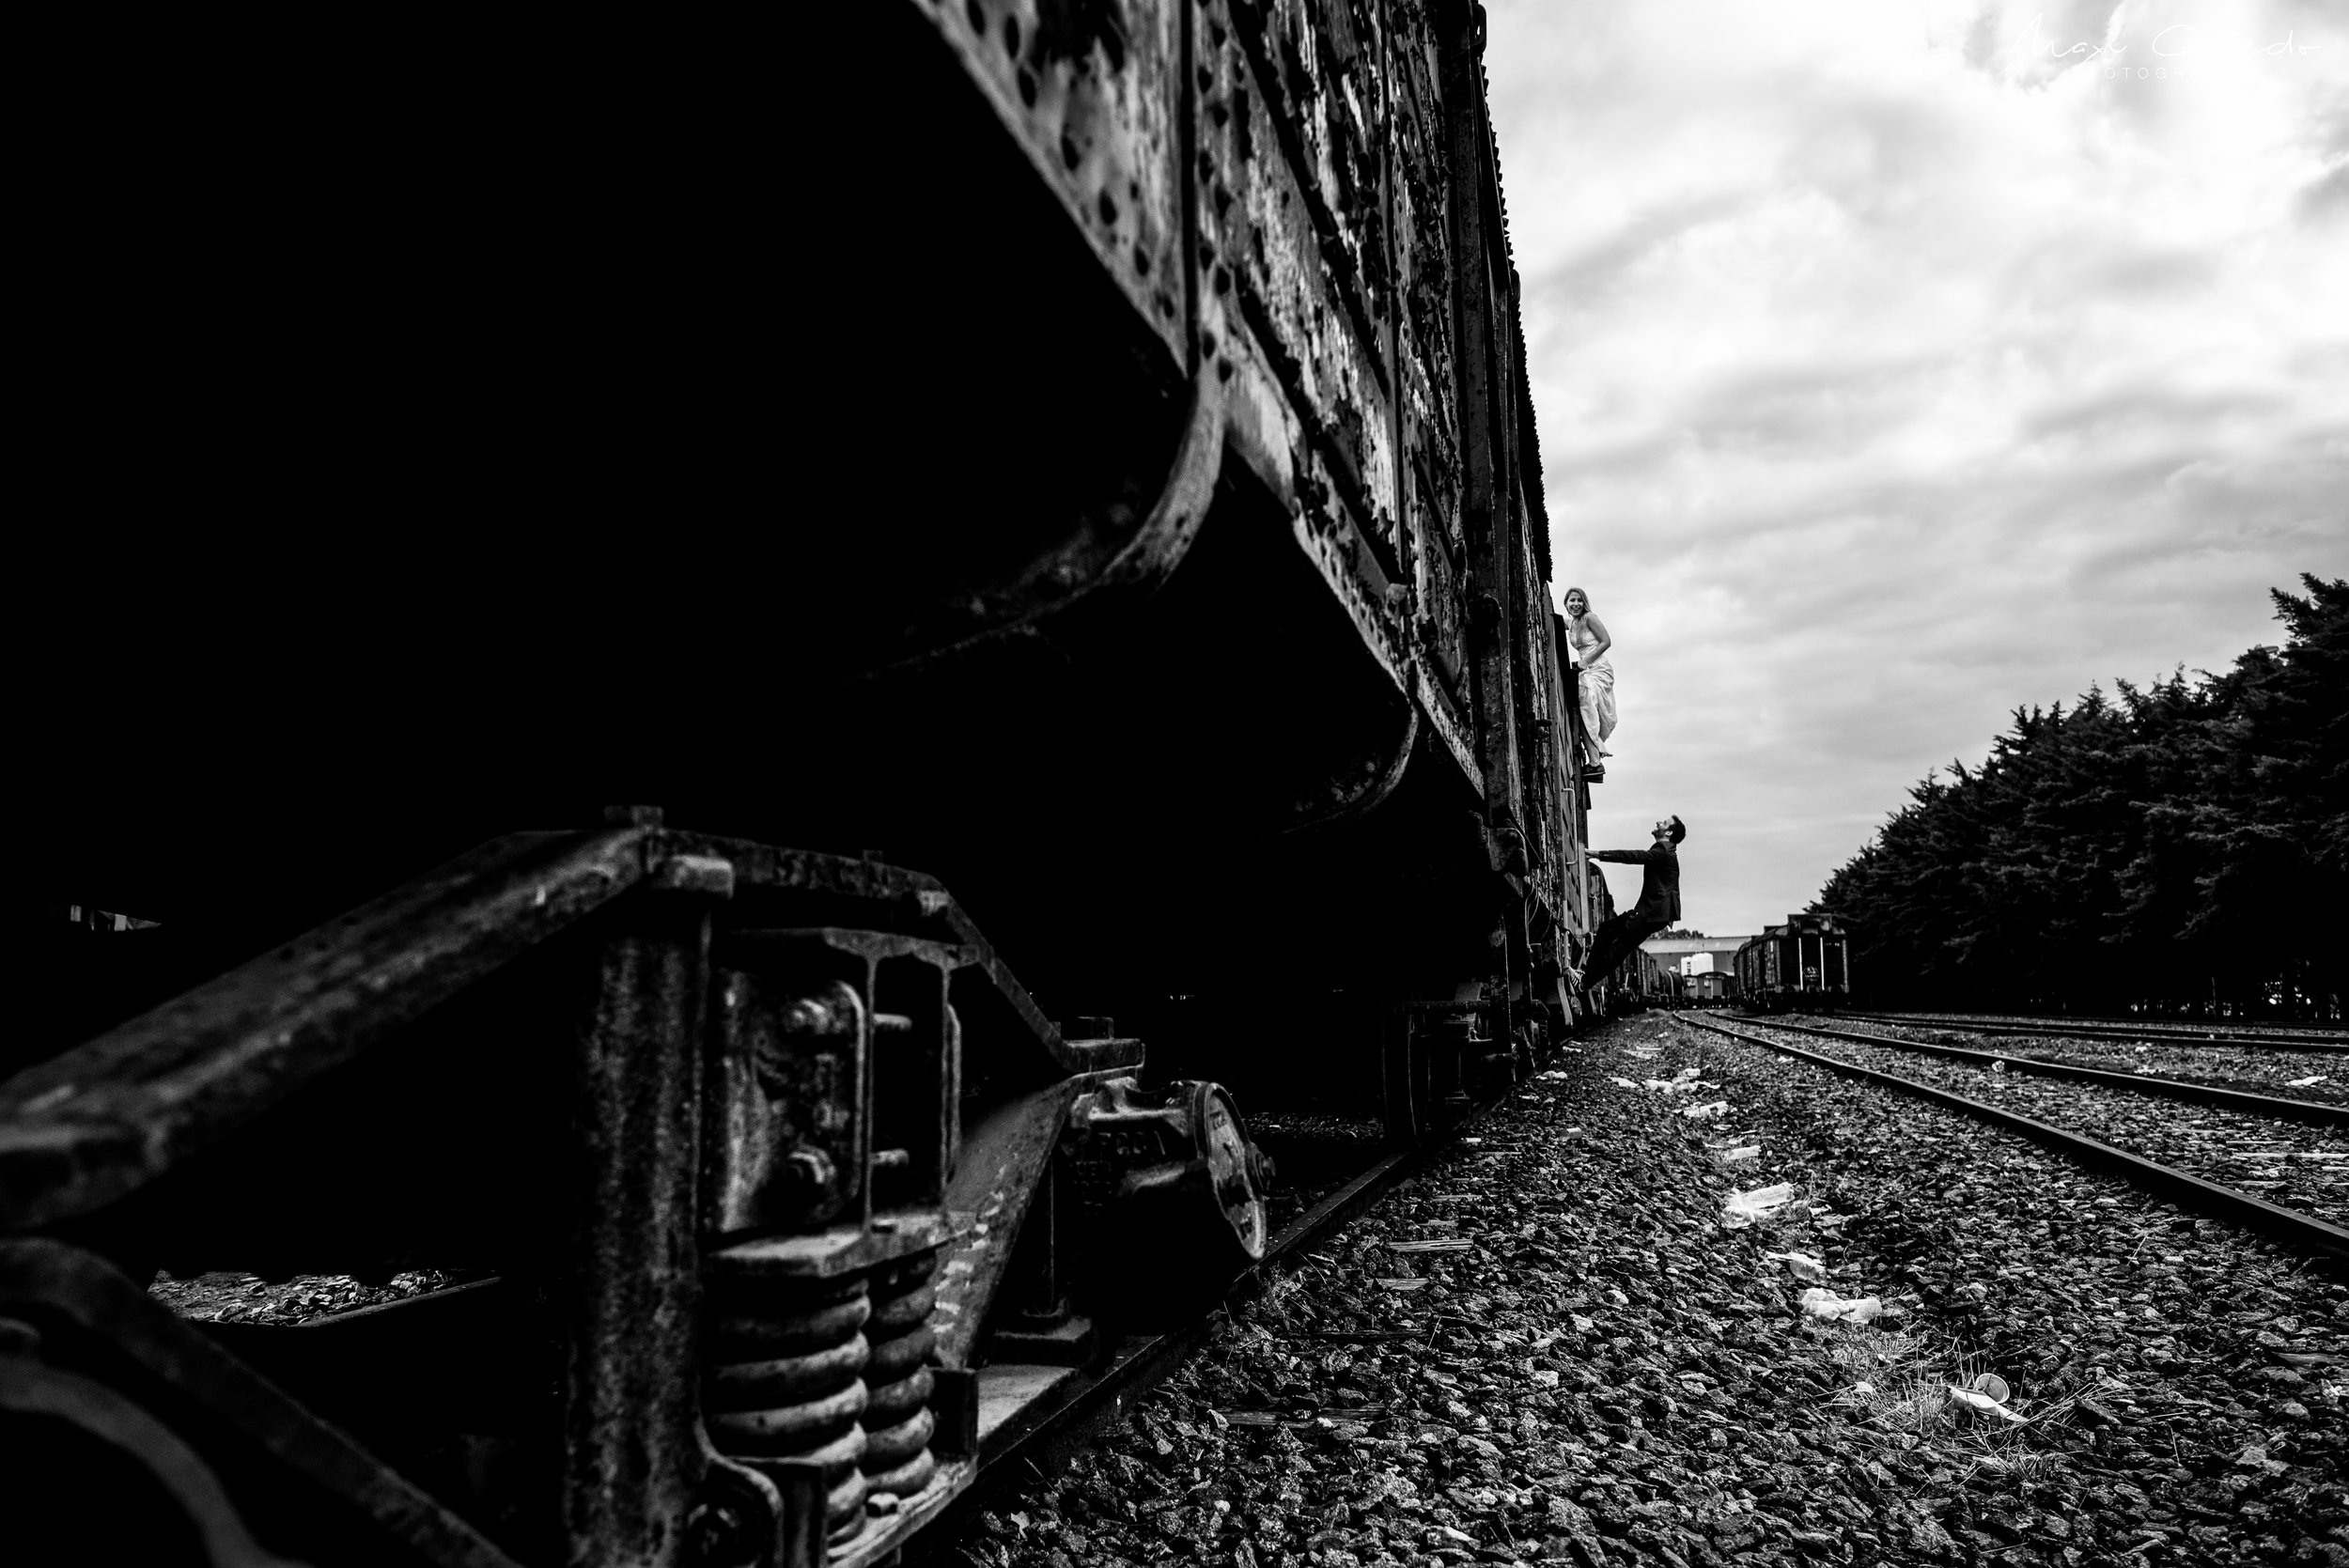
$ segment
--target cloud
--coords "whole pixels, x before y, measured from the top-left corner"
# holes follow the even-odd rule
[[[1493,6],[1488,62],[1561,582],[1589,587],[1613,634],[1623,726],[1594,811],[1596,834],[1635,844],[1662,811],[1688,818],[1688,918],[1703,930],[1750,930],[1804,904],[1929,768],[1981,756],[2013,707],[2069,699],[2094,682],[2224,666],[2246,645],[2278,638],[2265,591],[2305,570],[2349,572],[2349,18],[2311,4],[1819,4],[1786,9],[1675,0],[1624,7],[1510,0]]]

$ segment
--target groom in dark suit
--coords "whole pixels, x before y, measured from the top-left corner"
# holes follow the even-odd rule
[[[1676,815],[1654,824],[1654,847],[1647,850],[1589,852],[1593,861],[1642,865],[1643,877],[1641,897],[1632,910],[1611,916],[1599,926],[1581,976],[1586,986],[1601,983],[1644,939],[1673,924],[1681,915],[1676,847],[1685,838],[1685,827]]]

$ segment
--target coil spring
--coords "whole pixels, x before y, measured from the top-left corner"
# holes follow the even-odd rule
[[[863,1529],[867,1484],[863,1466],[869,1445],[862,1420],[868,1407],[867,1370],[872,1351],[864,1331],[875,1309],[864,1275],[843,1280],[817,1281],[723,1277],[710,1280],[708,1299],[710,1363],[704,1402],[706,1426],[718,1449],[753,1466],[782,1460],[819,1466],[827,1490],[827,1532],[836,1540]]]
[[[927,1487],[937,1468],[928,1446],[936,1425],[930,1406],[934,1376],[926,1365],[936,1344],[930,1318],[936,1296],[930,1281],[937,1265],[935,1251],[910,1255],[876,1270],[871,1284],[872,1314],[865,1330],[871,1348],[863,1377],[867,1395],[860,1421],[866,1443],[861,1464],[869,1495],[911,1497]]]

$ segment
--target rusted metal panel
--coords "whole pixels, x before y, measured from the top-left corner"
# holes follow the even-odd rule
[[[1190,322],[1187,318],[1181,155],[1183,7],[1176,5],[1066,4],[1056,0],[897,0],[922,10],[959,59],[1140,316],[1152,325],[1179,365],[1190,364]]]
[[[1470,675],[1471,575],[1462,440],[1455,310],[1490,311],[1499,301],[1456,302],[1455,293],[1485,279],[1482,262],[1465,278],[1456,263],[1452,131],[1440,88],[1434,17],[1417,5],[1376,7],[1341,0],[1220,0],[1201,8],[1195,33],[1202,326],[1232,370],[1235,445],[1291,508],[1297,536],[1379,663],[1427,709],[1427,719],[1467,777],[1498,806],[1520,810],[1509,723],[1485,694],[1506,682]],[[1480,581],[1499,621],[1514,611],[1506,550],[1489,548]],[[1500,401],[1479,403],[1480,419],[1506,416],[1504,380]],[[1506,635],[1487,638],[1496,663],[1506,663]],[[1444,697],[1423,696],[1417,666]],[[1486,458],[1487,490],[1504,458]]]
[[[1456,349],[1455,365],[1463,442],[1462,517],[1470,568],[1468,624],[1475,674],[1479,755],[1492,808],[1515,810],[1523,796],[1517,744],[1515,670],[1508,630],[1526,608],[1513,541],[1514,504],[1507,450],[1510,381],[1501,317],[1512,303],[1505,291],[1505,257],[1498,253],[1497,212],[1487,209],[1493,186],[1489,133],[1484,118],[1477,22],[1471,12],[1455,16],[1449,35],[1437,39],[1442,89],[1448,103],[1446,144]]]
[[[1309,512],[1351,511],[1389,572],[1398,569],[1397,472],[1384,359],[1389,287],[1380,194],[1382,176],[1374,132],[1376,54],[1351,51],[1341,72],[1329,35],[1301,7],[1203,6],[1198,49],[1202,290],[1227,302],[1297,411],[1305,442],[1298,498]]]
[[[1410,690],[1409,668],[1417,660],[1412,606],[1424,593],[1414,534],[1404,519],[1421,505],[1399,460],[1405,420],[1392,392],[1399,343],[1384,132],[1393,107],[1383,63],[1392,47],[1384,15],[1369,8],[1219,2],[1201,7],[1194,39],[1198,70],[1197,163],[1203,341],[1216,341],[1221,361],[1233,366],[1234,443],[1290,508],[1296,538],[1355,624],[1365,646],[1401,690]]]
[[[1391,113],[1388,131],[1394,213],[1392,225],[1400,303],[1396,319],[1401,342],[1399,382],[1413,496],[1411,521],[1428,572],[1423,623],[1439,656],[1448,655],[1455,691],[1464,657],[1455,587],[1466,567],[1458,506],[1461,486],[1452,302],[1451,224],[1445,113],[1430,19],[1423,7],[1400,7],[1389,56]]]
[[[1069,8],[1018,0],[936,1],[923,9],[1139,312],[1196,366],[1193,424],[1214,393],[1228,443],[1290,513],[1295,537],[1390,680],[1416,696],[1418,665],[1449,703],[1423,705],[1455,761],[1465,740],[1476,762],[1462,771],[1510,819],[1533,815],[1516,732],[1524,677],[1512,681],[1504,625],[1520,623],[1536,595],[1513,568],[1512,485],[1520,417],[1514,310],[1475,54],[1482,41],[1472,8],[1346,0],[1206,0],[1193,4]],[[1066,609],[1125,570],[1085,541],[1031,563],[1018,613],[986,616],[989,635]]]
[[[232,1133],[303,1085],[344,1063],[396,1029],[636,885],[647,873],[647,830],[632,827],[606,832],[522,834],[493,841],[391,893],[0,1085],[0,1227],[21,1230],[51,1224],[117,1200]]]
[[[1229,12],[1273,117],[1272,128],[1301,180],[1303,213],[1321,243],[1332,297],[1344,306],[1362,342],[1375,346],[1392,307],[1382,151],[1386,110],[1386,13],[1347,0],[1234,0]],[[1388,370],[1380,357],[1371,366],[1383,380]]]

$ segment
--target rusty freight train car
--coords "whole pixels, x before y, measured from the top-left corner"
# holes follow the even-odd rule
[[[33,964],[0,1093],[0,1470],[93,1560],[861,1565],[896,1551],[967,1486],[1003,1424],[1096,1341],[1095,1321],[1210,1292],[1265,1245],[1264,1167],[1238,1112],[1254,1098],[1351,1096],[1411,1141],[1605,998],[1580,964],[1606,892],[1584,860],[1583,743],[1548,587],[1553,569],[1476,6],[1460,0],[883,0],[792,15],[774,37],[370,39],[291,74],[247,54],[101,91],[101,242],[66,257],[86,332],[54,380],[53,445],[90,519],[205,518],[151,540],[61,519],[39,566],[66,626],[25,710],[37,769],[17,935]],[[359,1275],[429,1265],[470,1283],[296,1327],[194,1324],[145,1290],[155,1270]]]
[[[1738,949],[1735,961],[1739,1005],[1755,1011],[1829,1011],[1849,1004],[1852,995],[1848,931],[1834,915],[1815,913],[1791,913],[1786,924],[1769,926]]]

